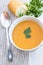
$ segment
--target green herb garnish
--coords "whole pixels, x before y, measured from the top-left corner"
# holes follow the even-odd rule
[[[26,38],[30,38],[31,37],[30,32],[31,34],[31,30],[30,27],[25,30],[24,31],[25,36]]]
[[[24,34],[27,34],[31,32],[30,27],[28,28],[25,30],[24,29]]]
[[[31,38],[31,35],[27,34],[24,36],[27,38]]]
[[[20,13],[19,15],[20,17],[23,16],[23,13]]]
[[[32,15],[30,16],[35,15],[33,16],[38,17],[42,14],[43,10],[40,9],[43,7],[43,5],[42,0],[31,0],[30,4],[26,3],[26,5],[28,9],[26,13],[26,15]]]

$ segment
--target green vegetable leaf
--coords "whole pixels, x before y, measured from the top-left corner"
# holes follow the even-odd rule
[[[25,30],[24,29],[24,34],[26,34],[31,32],[30,27],[28,28]]]
[[[31,35],[27,34],[26,35],[25,34],[26,38],[31,38]]]
[[[25,30],[24,31],[25,37],[27,38],[31,38],[31,34],[30,36],[31,31],[30,27]]]

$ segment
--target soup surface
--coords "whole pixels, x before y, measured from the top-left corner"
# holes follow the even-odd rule
[[[35,48],[37,46],[41,43],[42,39],[42,29],[39,24],[38,24],[32,20],[26,20],[24,21],[23,21],[17,25],[14,29],[12,33],[12,38],[15,45],[22,49],[27,49],[25,50]]]

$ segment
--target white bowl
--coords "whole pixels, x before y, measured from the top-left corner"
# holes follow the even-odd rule
[[[31,51],[39,47],[41,43],[36,47],[32,49],[25,49],[27,50],[19,48],[13,41],[12,38],[12,33],[14,29],[16,26],[17,25],[21,22],[25,20],[34,20],[36,22],[42,27],[42,25],[40,21],[41,20],[39,20],[32,16],[23,16],[19,18],[14,21],[11,26],[9,30],[9,35],[11,43],[17,48],[21,50],[27,51]]]

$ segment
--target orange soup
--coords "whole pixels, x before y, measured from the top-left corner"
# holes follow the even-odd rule
[[[27,20],[23,21],[17,25],[14,29],[12,33],[12,38],[15,45],[22,49],[26,49],[24,50],[28,49],[31,49],[36,47],[41,43],[42,39],[42,29],[39,24],[31,20]]]

